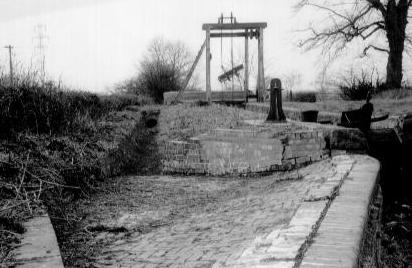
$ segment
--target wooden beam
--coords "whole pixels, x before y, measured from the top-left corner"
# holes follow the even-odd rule
[[[246,37],[245,38],[245,64],[244,77],[245,75],[244,82],[245,96],[246,102],[248,97],[249,83],[249,48],[248,31],[250,31],[246,29],[245,32]]]
[[[213,30],[236,30],[255,29],[266,28],[268,23],[264,22],[258,22],[256,23],[219,23],[203,24],[202,27],[203,30],[208,30],[206,29]]]
[[[233,76],[238,76],[239,74],[237,73],[245,67],[243,66],[245,65],[241,64],[237,66],[236,66],[232,69],[223,73],[224,74],[219,75],[218,78],[219,82],[223,82],[228,80],[230,81],[232,77],[232,81],[233,80]]]
[[[259,28],[258,48],[258,86],[259,84],[258,89],[259,93],[258,96],[258,100],[259,102],[263,102],[264,98],[265,87],[264,68],[264,64],[263,45],[263,28]]]
[[[210,53],[210,31],[208,28],[206,31],[206,100],[210,105],[211,103],[211,84],[210,65],[211,56]]]
[[[237,32],[231,33],[211,33],[210,36],[212,38],[217,38],[234,37],[256,37],[258,36],[257,33],[251,31],[248,33]],[[247,31],[246,29],[245,31]]]
[[[192,65],[190,70],[186,77],[181,89],[180,89],[173,102],[171,103],[173,104],[177,102],[180,98],[183,92],[186,88],[187,87],[190,80],[197,65],[200,59],[206,45],[206,40],[205,40],[202,45]]]

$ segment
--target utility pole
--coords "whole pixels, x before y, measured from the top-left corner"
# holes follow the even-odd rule
[[[45,47],[46,49],[45,41],[48,38],[46,34],[46,26],[41,24],[40,24],[35,27],[35,35],[34,39],[37,39],[37,44],[36,49],[39,57],[40,65],[40,71],[42,83],[44,84],[45,80],[46,73],[45,68]]]
[[[9,67],[10,72],[9,76],[10,82],[10,86],[13,86],[13,67],[12,54],[12,50],[14,47],[10,45],[4,47],[7,49],[8,49],[9,53],[9,61],[10,67]]]

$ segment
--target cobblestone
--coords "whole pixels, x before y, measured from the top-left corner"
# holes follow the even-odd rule
[[[296,171],[301,179],[277,182],[274,177],[273,183],[262,193],[254,193],[230,200],[211,211],[205,210],[194,213],[188,217],[175,220],[172,225],[160,227],[147,234],[133,233],[128,237],[117,241],[106,247],[102,255],[96,258],[95,265],[99,267],[219,267],[238,263],[237,267],[249,267],[246,262],[241,263],[251,246],[256,249],[262,248],[269,257],[281,249],[275,245],[283,246],[281,239],[296,238],[298,243],[287,243],[290,251],[281,252],[280,262],[272,263],[270,267],[293,267],[293,259],[297,251],[311,230],[311,225],[301,219],[308,215],[298,209],[306,207],[311,203],[304,201],[312,197],[327,196],[340,181],[336,176],[342,178],[345,171],[332,160],[326,160]],[[268,267],[271,259],[266,263],[259,254],[253,257],[257,260],[251,263],[257,267]],[[319,211],[323,209],[325,201],[317,202],[315,212],[310,215],[315,221],[318,217]],[[292,221],[295,215],[301,215]],[[349,161],[345,167],[349,167]]]

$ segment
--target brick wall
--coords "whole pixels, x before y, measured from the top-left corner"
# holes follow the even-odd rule
[[[287,133],[281,133],[281,135],[270,135],[266,132],[239,129],[233,130],[218,129],[185,142],[181,141],[171,141],[165,144],[163,150],[164,159],[162,161],[164,173],[197,174],[222,175],[237,175],[254,174],[273,171],[279,171],[288,170],[320,160],[329,157],[329,151],[322,130],[303,130]]]

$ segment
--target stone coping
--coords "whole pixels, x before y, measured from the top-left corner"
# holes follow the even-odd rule
[[[362,240],[367,224],[370,203],[373,199],[379,179],[380,164],[377,160],[367,156],[352,156],[357,161],[340,188],[338,194],[330,206],[325,216],[311,242],[312,242],[304,255],[300,267],[304,268],[325,267],[358,267],[358,260],[361,249]]]
[[[341,114],[339,113],[323,111],[319,111],[318,118],[318,120],[325,121],[331,121],[334,123],[336,123],[340,122],[341,116]],[[254,112],[268,114],[269,110],[269,103],[247,103],[245,109]],[[283,110],[287,118],[295,120],[300,120],[302,110],[290,107],[285,107],[284,105]]]
[[[32,267],[47,268],[64,268],[56,236],[48,214],[44,214],[44,215],[32,218],[24,224],[26,231],[23,235],[23,238],[19,247],[13,251],[16,263],[15,267],[20,268],[28,268]]]
[[[368,156],[362,155],[343,155],[334,157],[331,161],[336,171],[332,177],[322,178],[326,180],[320,188],[314,188],[310,190],[309,196],[298,208],[290,222],[274,230],[269,234],[255,239],[251,244],[239,254],[239,258],[232,261],[222,261],[215,263],[214,268],[233,267],[253,267],[257,268],[274,267],[284,268],[301,267],[311,268],[318,267],[358,267],[358,262],[361,252],[362,241],[367,223],[370,204],[373,198],[379,178],[380,165],[378,161]],[[312,172],[310,176],[317,174]]]
[[[386,129],[402,129],[403,127],[404,119],[406,115],[391,115],[388,119],[371,123],[371,129],[375,130]],[[337,112],[319,111],[318,120],[323,121],[330,121],[334,124],[339,123],[341,118],[341,113]],[[247,103],[245,109],[254,112],[263,113],[267,114],[269,111],[269,103]],[[301,109],[294,108],[290,107],[283,107],[284,112],[288,118],[299,121],[301,116]]]

